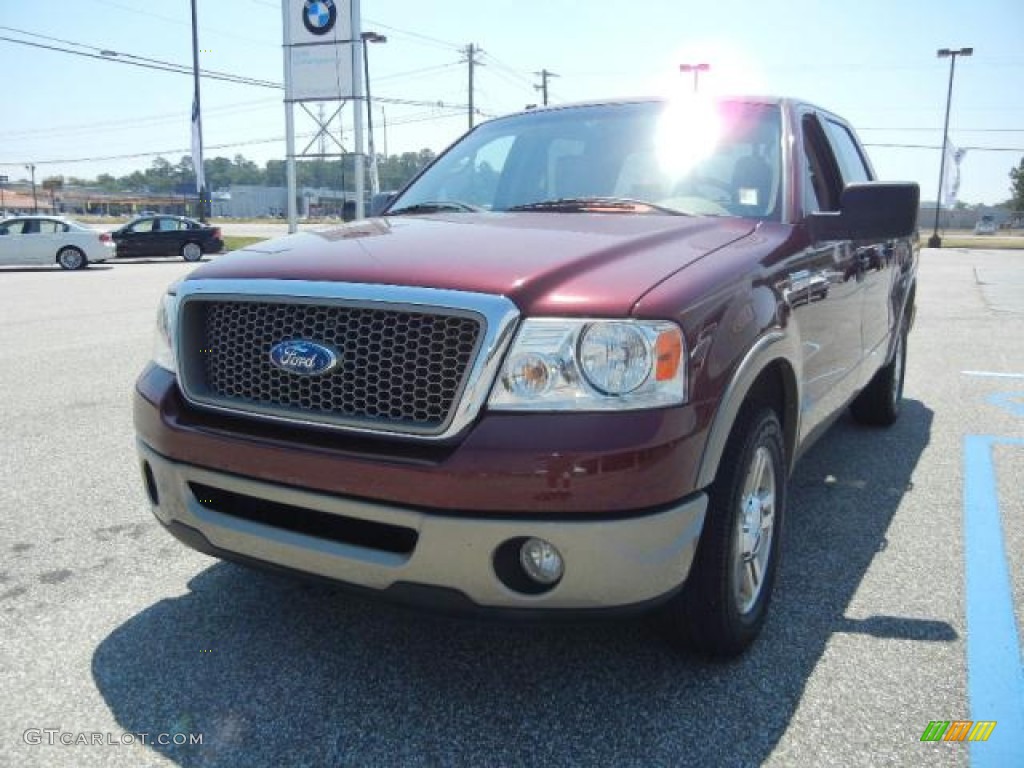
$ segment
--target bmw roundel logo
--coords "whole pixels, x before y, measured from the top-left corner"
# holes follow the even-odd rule
[[[303,22],[307,30],[314,35],[324,35],[331,31],[337,21],[337,8],[334,0],[305,0],[303,11]]]
[[[270,351],[269,355],[271,363],[277,368],[285,372],[305,376],[315,376],[325,374],[337,366],[338,362],[338,355],[330,347],[310,341],[298,339],[283,341],[273,346]]]

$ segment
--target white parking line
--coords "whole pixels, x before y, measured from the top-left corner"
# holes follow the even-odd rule
[[[982,377],[1010,378],[1017,379],[1024,379],[1024,373],[991,372],[989,371],[961,371],[962,376],[963,375]]]

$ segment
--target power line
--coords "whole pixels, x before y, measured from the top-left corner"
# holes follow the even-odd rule
[[[133,128],[150,123],[163,122],[170,118],[188,118],[188,109],[171,112],[113,120],[11,132],[0,132],[0,138],[13,139],[28,137],[51,137],[71,133],[86,133],[127,128]],[[222,104],[204,108],[204,115],[226,113],[232,115],[272,106],[279,107],[279,101],[275,99],[262,99],[230,104]]]
[[[135,159],[168,155],[190,155],[191,148],[180,148],[104,156],[40,160],[31,161],[36,165],[73,164],[116,160]],[[284,136],[273,137],[210,145],[206,149],[225,149],[266,144],[286,141]],[[450,111],[446,114],[419,117],[414,119],[401,119],[388,122],[389,127],[400,125],[459,117],[463,114],[463,108],[455,109],[449,107]],[[25,161],[8,162],[0,160],[0,166],[23,166]],[[299,138],[313,138],[317,134],[313,132],[296,135]]]
[[[0,36],[0,40],[26,46],[109,62],[113,62],[142,68],[188,75],[192,76],[192,69],[181,65],[118,52],[115,56],[90,53],[12,38],[5,36]],[[201,70],[201,76],[211,79],[261,87],[284,88],[279,84],[273,83],[210,70]]]
[[[525,83],[513,78],[505,72],[500,69],[496,69],[492,68],[490,71],[491,74],[501,79],[506,83],[516,88],[528,90],[532,92],[533,86],[529,83]]]
[[[394,33],[412,38],[422,42],[452,50],[459,51],[463,51],[463,46],[437,38],[388,25],[381,22],[370,19],[364,16],[362,20],[367,23],[373,26],[382,28]]]
[[[185,65],[119,52],[112,56],[89,53],[12,38],[0,35],[0,40],[22,45],[74,55],[108,62],[112,62],[144,68],[192,76],[192,68]],[[245,77],[215,70],[200,70],[200,75],[208,79],[220,80],[239,84],[281,90],[285,89],[282,83]],[[448,104],[441,101],[429,101],[375,96],[373,101],[406,106],[420,106],[446,108],[466,108],[464,104]],[[67,41],[68,45],[84,45]]]
[[[532,88],[533,84],[526,75],[498,59],[492,54],[486,52],[482,52],[489,60],[492,64],[505,71],[528,88]]]
[[[376,82],[404,77],[409,78],[416,77],[458,67],[464,62],[455,62],[396,73],[389,74],[381,76],[374,76],[374,81]]]
[[[956,127],[953,132],[960,133],[1024,133],[1024,128],[962,128]],[[859,127],[857,132],[866,131],[881,131],[904,132],[938,132],[940,128],[881,128],[875,127],[865,128]]]
[[[941,145],[904,144],[894,143],[864,143],[864,146],[872,147],[914,149],[943,150]],[[997,147],[975,146],[958,146],[958,149],[976,151],[1007,152],[1024,152],[1024,147]]]
[[[146,10],[106,0],[92,0],[93,2],[115,8],[119,10],[144,16],[177,25],[190,27],[192,22],[181,19],[165,16]],[[277,45],[270,41],[244,37],[235,33],[204,25],[205,30],[214,32],[219,36],[228,37],[246,42],[269,46]],[[272,6],[279,9],[281,6]]]

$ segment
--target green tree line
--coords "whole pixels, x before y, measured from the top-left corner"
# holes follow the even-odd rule
[[[195,190],[195,175],[191,157],[185,155],[176,164],[158,155],[148,168],[117,177],[104,173],[94,179],[54,177],[45,180],[43,186],[47,188],[76,187],[98,187],[109,193],[181,194],[182,189]],[[263,167],[239,154],[231,158],[217,156],[205,161],[206,186],[213,192],[235,185],[282,186],[286,184],[285,161],[269,160]],[[296,160],[297,186],[338,189],[354,191],[354,155],[336,159]],[[398,189],[436,157],[431,149],[423,149],[418,152],[408,152],[398,155],[378,156],[378,175],[382,191]]]
[[[1024,158],[1022,158],[1018,166],[1011,169],[1009,174],[1011,181],[1011,198],[1007,204],[1010,209],[1019,212],[1024,212]]]

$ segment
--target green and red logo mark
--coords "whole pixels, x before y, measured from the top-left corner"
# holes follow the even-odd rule
[[[921,737],[920,741],[987,741],[998,721],[930,721]]]

